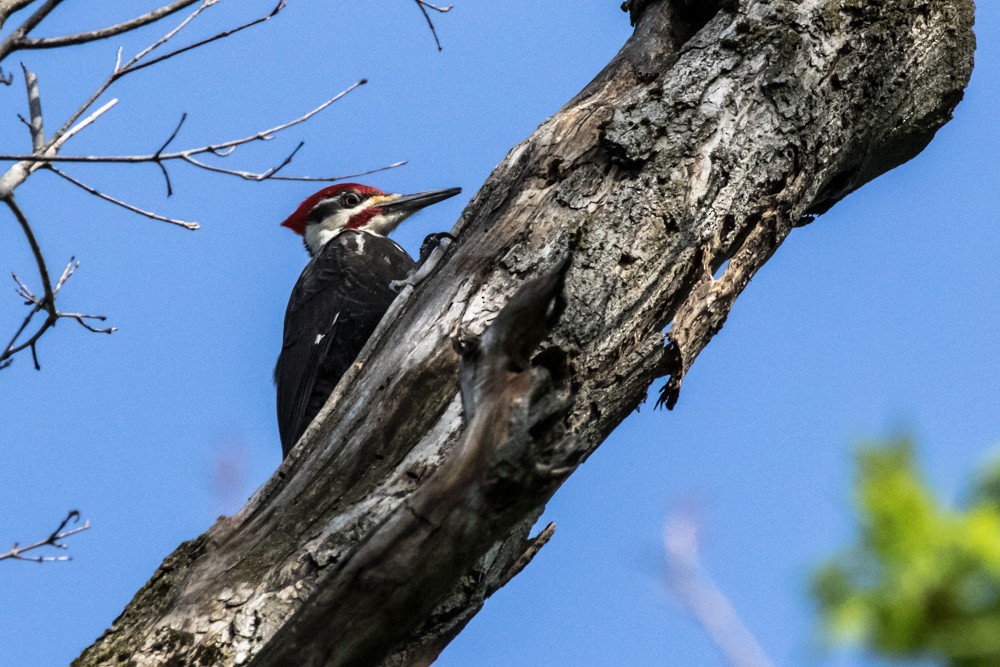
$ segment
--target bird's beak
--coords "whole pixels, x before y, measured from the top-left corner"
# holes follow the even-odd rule
[[[461,193],[461,188],[450,188],[441,190],[423,192],[415,194],[394,196],[388,194],[383,201],[373,203],[384,213],[391,213],[400,220],[426,207],[445,200]]]

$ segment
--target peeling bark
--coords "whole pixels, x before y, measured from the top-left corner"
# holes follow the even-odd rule
[[[73,664],[77,665],[287,665],[427,664],[533,553],[527,533],[552,493],[642,401],[656,377],[670,376],[661,399],[673,407],[692,361],[724,323],[733,302],[789,233],[861,185],[916,155],[951,116],[972,71],[972,0],[897,0],[887,4],[853,0],[777,0],[716,3],[708,16],[688,11],[686,2],[633,0],[626,5],[637,24],[634,36],[594,82],[504,158],[452,231],[459,240],[437,273],[416,288],[408,286],[295,450],[241,511],[172,553],[108,631]],[[504,359],[501,402],[480,391],[458,392],[458,377],[478,367],[455,350],[488,350],[492,322],[501,331],[512,296],[535,275],[551,275],[565,258],[564,311],[532,353],[486,352],[482,364]]]

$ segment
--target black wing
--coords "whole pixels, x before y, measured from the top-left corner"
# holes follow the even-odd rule
[[[283,345],[274,372],[277,394],[277,412],[283,455],[287,454],[321,408],[375,329],[397,294],[389,286],[391,281],[404,279],[414,267],[414,262],[404,250],[388,238],[364,232],[349,230],[335,236],[304,269],[292,291],[285,316]]]

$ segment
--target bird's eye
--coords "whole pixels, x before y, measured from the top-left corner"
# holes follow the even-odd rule
[[[361,198],[357,193],[350,192],[345,194],[342,201],[345,207],[349,208],[353,208],[361,203]]]

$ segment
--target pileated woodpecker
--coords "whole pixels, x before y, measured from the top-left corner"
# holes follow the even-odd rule
[[[274,372],[277,395],[277,412],[283,455],[287,454],[324,404],[342,376],[352,364],[396,296],[389,283],[405,279],[415,267],[415,262],[402,248],[386,236],[405,219],[420,209],[459,194],[460,187],[408,195],[387,194],[375,188],[357,184],[338,184],[323,189],[306,199],[282,224],[302,236],[311,258],[293,288],[285,314],[283,344]]]

